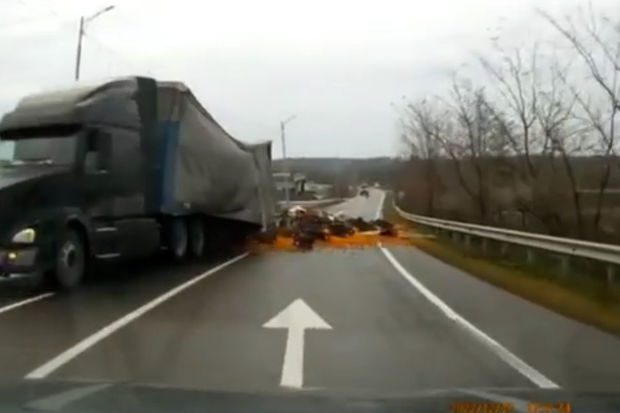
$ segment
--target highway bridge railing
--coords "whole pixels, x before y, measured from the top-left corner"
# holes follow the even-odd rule
[[[571,257],[583,258],[598,261],[606,264],[606,276],[608,282],[613,283],[620,261],[620,245],[600,243],[581,240],[520,231],[435,218],[409,213],[403,210],[394,204],[394,208],[401,217],[414,223],[440,231],[462,235],[465,243],[470,245],[472,236],[482,239],[482,248],[487,249],[487,240],[499,242],[505,245],[515,245],[526,248],[527,254],[527,261],[533,261],[537,250],[557,254],[562,258],[561,263],[563,272],[568,272]]]

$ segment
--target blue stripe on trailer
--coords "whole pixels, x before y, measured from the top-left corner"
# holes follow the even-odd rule
[[[167,211],[174,209],[174,175],[176,163],[176,156],[179,138],[179,127],[180,123],[177,121],[165,121],[160,124],[163,135],[159,149],[158,158],[161,164],[159,181],[162,185],[160,192],[160,210]]]

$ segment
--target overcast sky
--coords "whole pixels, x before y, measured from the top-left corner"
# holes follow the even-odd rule
[[[535,14],[534,7],[540,7],[560,17],[586,2],[574,0],[496,0],[362,1],[317,0],[302,2],[292,0],[208,1],[164,0],[0,0],[0,113],[10,110],[22,95],[72,84],[79,15],[88,16],[111,4],[117,7],[88,24],[83,53],[82,80],[87,81],[112,76],[138,74],[185,82],[217,120],[235,137],[247,141],[274,139],[274,157],[280,157],[279,121],[293,115],[298,117],[286,127],[288,156],[335,156],[346,157],[395,156],[398,150],[397,114],[389,103],[434,93],[444,88],[450,73],[477,53],[490,49],[490,38],[496,36],[516,45],[525,45],[541,34],[546,23]],[[596,9],[620,17],[620,0],[592,0]]]

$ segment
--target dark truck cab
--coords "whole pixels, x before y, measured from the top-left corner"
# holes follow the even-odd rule
[[[165,248],[177,260],[202,254],[208,241],[218,230],[222,234],[233,231],[244,234],[269,227],[272,223],[275,207],[270,168],[270,143],[248,145],[234,139],[224,131],[183,84],[136,77],[112,80],[98,85],[25,97],[0,123],[0,270],[3,274],[18,273],[43,273],[63,288],[71,288],[79,284],[89,263],[96,259],[106,260],[147,255]]]

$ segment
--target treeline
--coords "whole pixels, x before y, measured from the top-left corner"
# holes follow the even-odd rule
[[[474,58],[473,66],[486,75],[475,81],[455,71],[448,93],[408,103],[401,109],[402,140],[407,144],[410,161],[398,182],[404,206],[422,214],[451,218],[597,240],[620,241],[620,205],[617,193],[620,189],[620,160],[617,133],[620,104],[620,21],[598,15],[591,9],[560,20],[539,11],[540,20],[554,30],[559,40],[544,39],[528,48],[505,49],[495,43],[494,54]]]
[[[334,196],[341,197],[351,196],[355,193],[348,188],[352,187],[356,188],[360,184],[365,183],[372,185],[376,182],[383,186],[390,185],[400,173],[400,161],[386,157],[378,157],[369,159],[347,158],[291,158],[286,160],[286,167],[281,159],[273,161],[273,170],[277,173],[286,169],[303,174],[310,180],[320,183],[326,183],[334,185]]]

